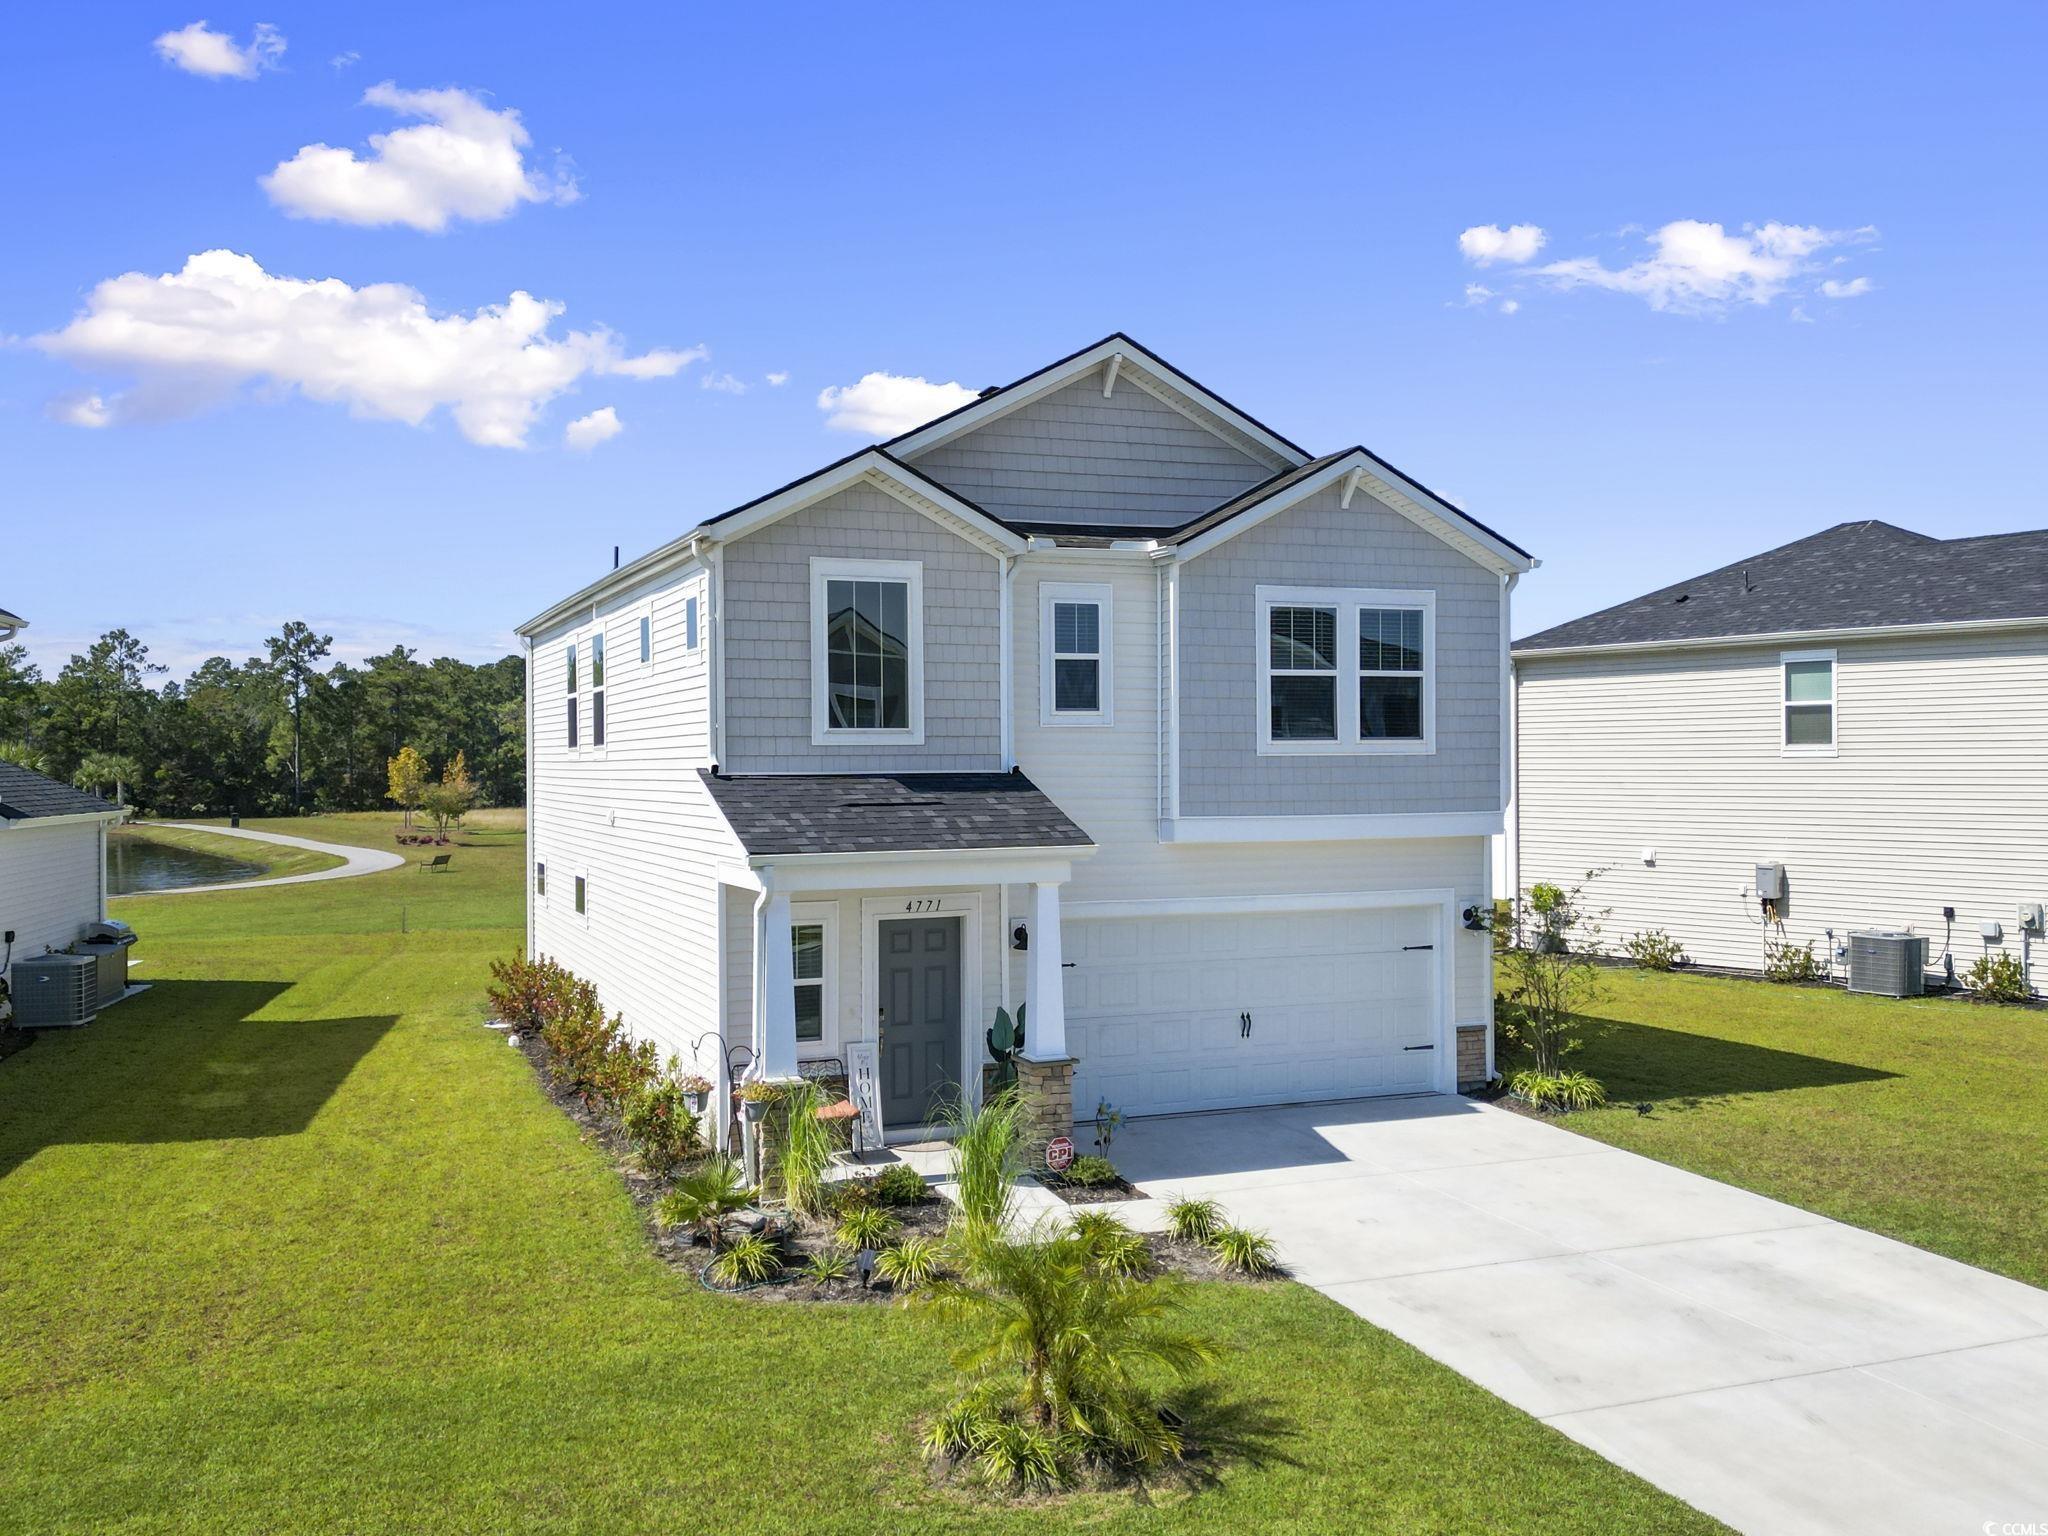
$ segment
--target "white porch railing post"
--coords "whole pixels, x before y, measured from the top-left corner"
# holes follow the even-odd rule
[[[759,945],[761,988],[755,1003],[757,1066],[752,1075],[772,1081],[791,1079],[798,1075],[790,900],[786,893],[772,892],[764,905],[757,941]]]
[[[1029,925],[1026,976],[1026,1031],[1021,1054],[1032,1060],[1046,1062],[1066,1060],[1068,1054],[1065,1031],[1059,885],[1050,883],[1034,883],[1031,887],[1031,917]]]

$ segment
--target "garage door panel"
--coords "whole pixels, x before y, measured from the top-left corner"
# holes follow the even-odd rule
[[[1440,1042],[1435,950],[1436,928],[1436,910],[1417,907],[1069,921],[1065,949],[1073,964],[1066,977],[1070,1039],[1077,1056],[1076,1105],[1086,1115],[1104,1098],[1133,1115],[1369,1094],[1426,1091],[1434,1086]],[[1245,1011],[1253,1017],[1248,1038],[1241,1024]]]

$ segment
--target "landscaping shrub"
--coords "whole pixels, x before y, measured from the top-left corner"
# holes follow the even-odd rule
[[[1118,1215],[1105,1211],[1083,1211],[1071,1216],[1069,1224],[1071,1232],[1082,1243],[1091,1263],[1105,1274],[1126,1277],[1143,1273],[1152,1267],[1151,1251],[1143,1236],[1133,1230]]]
[[[799,1268],[800,1276],[813,1284],[820,1285],[848,1279],[851,1273],[851,1262],[844,1253],[828,1250],[811,1254]]]
[[[886,1168],[871,1182],[872,1197],[881,1204],[900,1207],[921,1203],[927,1196],[928,1190],[924,1179],[911,1165],[899,1163]]]
[[[702,1150],[701,1124],[685,1103],[686,1084],[671,1066],[671,1070],[642,1087],[628,1100],[622,1114],[622,1127],[644,1171],[664,1176]]]
[[[829,1128],[815,1113],[825,1100],[821,1088],[807,1079],[790,1084],[782,1098],[781,1146],[779,1164],[784,1200],[789,1211],[800,1216],[815,1216],[824,1210],[824,1177],[830,1163],[832,1144]]]
[[[566,969],[545,956],[531,961],[522,956],[492,963],[490,968],[494,984],[486,990],[495,1017],[527,1030],[540,1028],[569,1009],[576,979]]]
[[[834,1181],[828,1185],[825,1192],[825,1201],[828,1211],[842,1216],[855,1210],[871,1208],[879,1203],[875,1187],[877,1180],[856,1178]]]
[[[748,1233],[739,1237],[714,1258],[709,1268],[710,1278],[719,1285],[735,1287],[763,1282],[779,1274],[784,1266],[777,1246],[762,1234]]]
[[[2031,994],[2026,968],[2015,954],[2002,950],[1983,954],[1970,966],[1964,977],[1964,983],[1971,993],[1982,1000],[2003,1003],[2014,1003],[2026,1000]]]
[[[1085,1188],[1105,1187],[1116,1183],[1119,1176],[1114,1164],[1105,1157],[1090,1154],[1076,1157],[1062,1176],[1066,1182]]]
[[[1764,974],[1769,981],[1792,983],[1824,979],[1828,973],[1826,963],[1814,954],[1812,941],[1797,946],[1781,939],[1772,939],[1766,936]]]
[[[1216,1201],[1204,1198],[1186,1197],[1168,1202],[1166,1209],[1168,1229],[1175,1238],[1185,1241],[1206,1243],[1223,1223],[1223,1211]]]
[[[1641,968],[1660,972],[1673,970],[1688,963],[1688,957],[1680,944],[1661,929],[1651,929],[1637,934],[1623,942],[1622,947],[1625,954]]]
[[[967,1229],[1001,1230],[1012,1210],[1014,1184],[1019,1173],[1023,1102],[1014,1088],[991,1092],[978,1109],[957,1098],[946,1113],[953,1131],[951,1157],[957,1208],[956,1223]]]
[[[726,1158],[716,1158],[678,1183],[656,1204],[656,1220],[664,1227],[689,1227],[700,1239],[716,1247],[722,1242],[725,1219],[750,1205],[753,1194],[737,1164]]]
[[[1510,1075],[1507,1086],[1512,1093],[1537,1107],[1566,1111],[1598,1107],[1606,1102],[1606,1094],[1601,1084],[1587,1074],[1577,1071],[1550,1073],[1522,1070]]]
[[[1222,1226],[1211,1234],[1208,1245],[1215,1257],[1226,1269],[1250,1275],[1267,1275],[1277,1271],[1277,1249],[1271,1238],[1264,1233],[1233,1226]]]
[[[843,1248],[850,1250],[882,1248],[900,1230],[900,1222],[885,1210],[873,1205],[847,1210],[835,1233],[835,1241]]]
[[[1591,907],[1588,888],[1599,872],[1589,871],[1583,882],[1568,889],[1539,883],[1517,904],[1513,926],[1518,945],[1499,952],[1497,971],[1503,983],[1495,1018],[1500,1033],[1532,1056],[1535,1071],[1550,1076],[1562,1071],[1564,1058],[1582,1048],[1585,1015],[1605,993],[1605,978],[1599,965],[1601,924],[1606,912]]]
[[[912,1235],[879,1254],[876,1261],[876,1273],[889,1282],[896,1290],[908,1292],[933,1281],[941,1273],[942,1257],[940,1247],[936,1240],[928,1236]]]

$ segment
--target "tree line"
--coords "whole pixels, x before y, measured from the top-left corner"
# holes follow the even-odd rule
[[[52,677],[45,677],[19,642],[0,647],[0,757],[157,815],[252,814],[374,809],[389,803],[390,761],[410,748],[436,776],[460,758],[480,804],[519,804],[524,798],[524,661],[515,654],[479,666],[444,656],[424,664],[404,645],[359,666],[326,662],[333,639],[293,620],[266,640],[264,654],[237,661],[213,656],[178,682],[126,628],[109,631]]]

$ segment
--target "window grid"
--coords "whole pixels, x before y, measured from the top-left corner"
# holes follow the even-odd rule
[[[1096,602],[1056,600],[1052,605],[1053,629],[1054,710],[1058,713],[1096,714],[1101,712],[1101,609]]]
[[[1268,625],[1268,663],[1270,676],[1269,729],[1274,741],[1333,741],[1337,739],[1336,702],[1336,608],[1306,605],[1275,605],[1270,611]]]
[[[798,922],[791,925],[792,969],[795,998],[796,1037],[799,1042],[818,1043],[824,1035],[825,960],[825,929],[822,923]]]
[[[906,730],[910,729],[908,625],[909,583],[900,580],[831,578],[826,581],[829,728],[836,730]]]

